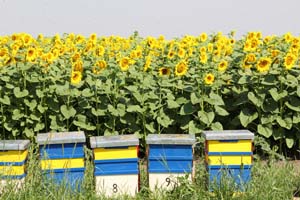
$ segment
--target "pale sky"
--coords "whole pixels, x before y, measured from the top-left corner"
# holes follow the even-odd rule
[[[130,36],[136,29],[142,37],[150,35],[153,36],[164,35],[168,38],[180,37],[186,34],[194,35],[198,35],[202,32],[211,33],[221,31],[226,34],[232,30],[236,30],[238,36],[244,35],[249,31],[262,31],[263,35],[275,34],[280,35],[289,31],[298,36],[300,32],[300,0],[187,0],[81,0],[0,0],[0,35],[4,35],[11,34],[15,32],[27,32],[34,35],[41,33],[50,36],[56,33],[68,33],[72,32],[80,34],[88,35],[94,32],[100,35],[118,35],[126,37]]]

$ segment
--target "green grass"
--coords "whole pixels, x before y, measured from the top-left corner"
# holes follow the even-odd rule
[[[125,196],[125,195],[112,198],[111,199],[151,199],[155,200],[160,199],[171,199],[169,200],[182,199],[186,200],[195,199],[232,199],[251,200],[255,199],[262,200],[277,200],[292,199],[295,193],[300,190],[300,175],[298,175],[292,165],[287,162],[279,166],[271,161],[267,162],[255,161],[252,171],[252,181],[246,187],[245,192],[239,194],[235,194],[233,181],[229,180],[225,180],[224,184],[219,187],[213,184],[214,193],[208,191],[207,186],[207,173],[204,164],[200,161],[196,166],[196,175],[193,184],[185,178],[179,179],[180,185],[168,191],[163,189],[155,191],[150,191],[147,187],[147,176],[145,168],[141,168],[141,191],[134,197]],[[0,197],[2,199],[24,199],[28,200],[35,199],[64,199],[68,200],[83,199],[110,199],[102,196],[97,196],[94,189],[93,166],[91,161],[92,150],[86,150],[86,172],[85,179],[80,190],[75,191],[64,185],[57,185],[50,180],[45,180],[39,166],[38,156],[33,147],[30,151],[27,168],[28,172],[25,183],[22,188],[16,189],[14,184],[7,185],[3,190]]]

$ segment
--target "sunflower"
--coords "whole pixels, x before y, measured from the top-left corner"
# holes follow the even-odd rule
[[[26,55],[26,60],[30,62],[33,62],[36,58],[36,49],[31,47],[29,48],[28,49]]]
[[[98,60],[93,68],[93,72],[94,74],[98,74],[104,69],[108,66],[107,65],[106,61],[102,60],[99,60],[99,62]]]
[[[129,67],[130,63],[130,58],[128,57],[124,57],[119,61],[119,65],[122,71],[127,71]]]
[[[78,71],[72,71],[71,76],[71,83],[75,85],[77,84],[81,81],[82,77],[82,73]]]
[[[175,56],[175,52],[171,50],[170,49],[167,56],[170,60],[171,59]]]
[[[215,78],[213,74],[212,73],[208,73],[204,78],[204,80],[205,84],[209,85],[213,84]]]
[[[7,48],[1,48],[0,51],[0,59],[4,58],[4,57],[8,56],[8,52],[9,52]]]
[[[180,47],[178,51],[178,55],[180,58],[184,58],[186,54],[186,53],[185,49],[181,48]]]
[[[83,72],[83,62],[80,60],[76,61],[74,64],[73,62],[72,70],[74,71]]]
[[[161,67],[159,70],[159,75],[161,76],[166,75],[170,75],[170,68],[165,67]]]
[[[50,52],[46,54],[46,60],[48,63],[52,63],[53,62],[55,58],[53,54]]]
[[[294,65],[296,61],[296,59],[297,59],[295,55],[291,53],[289,53],[285,56],[284,61],[284,65],[287,70],[290,70]]]
[[[218,71],[223,72],[227,69],[228,65],[228,62],[224,60],[222,61],[218,64]]]
[[[89,40],[95,42],[97,39],[97,34],[96,33],[92,33],[89,37]]]
[[[144,70],[145,72],[150,68],[151,64],[151,58],[152,60],[151,56],[146,56],[145,65],[144,66]]]
[[[202,64],[206,64],[208,59],[207,56],[207,54],[205,53],[201,54],[200,55],[200,61]]]
[[[270,58],[266,57],[261,57],[256,66],[258,71],[260,72],[264,72],[269,70],[270,67],[272,62]]]
[[[102,46],[98,46],[95,50],[94,54],[97,56],[99,56],[99,57],[104,55],[105,51],[105,48]]]
[[[186,61],[183,61],[179,62],[176,66],[175,71],[175,75],[177,76],[181,76],[186,74],[188,67]]]
[[[201,33],[200,36],[200,40],[201,42],[205,42],[206,41],[208,37],[206,33],[204,32],[205,33]]]

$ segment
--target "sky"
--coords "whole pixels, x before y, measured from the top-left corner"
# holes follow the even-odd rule
[[[180,37],[187,34],[196,36],[203,32],[212,33],[220,31],[226,34],[235,29],[238,37],[245,35],[248,31],[260,31],[265,35],[275,34],[280,35],[289,32],[295,35],[299,35],[300,31],[300,0],[294,0],[195,0],[87,0],[0,0],[0,35],[5,35],[17,32],[26,32],[35,36],[40,33],[49,36],[59,33],[60,34],[73,32],[77,34],[82,34],[87,36],[92,33],[96,33],[100,36],[116,35],[127,37],[131,35],[134,31],[138,31],[142,37],[163,35],[168,38]]]

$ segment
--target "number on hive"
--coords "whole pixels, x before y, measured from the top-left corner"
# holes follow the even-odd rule
[[[113,192],[116,193],[118,192],[118,188],[117,184],[113,184]]]
[[[167,186],[169,186],[171,182],[170,178],[166,178],[165,181],[167,182]]]

